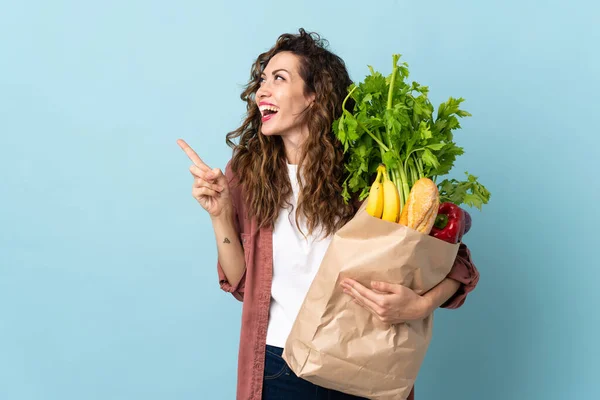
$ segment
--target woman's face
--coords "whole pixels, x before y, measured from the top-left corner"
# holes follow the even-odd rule
[[[304,130],[301,120],[301,115],[314,100],[315,95],[305,95],[305,83],[299,74],[299,58],[291,52],[280,52],[271,58],[261,76],[260,86],[256,93],[256,102],[261,112],[262,118],[261,132],[265,135],[277,135],[286,136],[301,135]]]

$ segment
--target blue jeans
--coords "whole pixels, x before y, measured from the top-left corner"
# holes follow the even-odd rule
[[[267,345],[265,361],[265,368],[263,382],[263,391],[262,400],[367,400],[362,398],[354,396],[318,386],[296,376],[294,372],[288,367],[282,356],[283,349]]]

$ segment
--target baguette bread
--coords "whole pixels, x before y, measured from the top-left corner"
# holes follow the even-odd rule
[[[400,218],[399,223],[425,234],[429,234],[436,219],[439,208],[439,192],[437,187],[431,179],[425,178],[420,178],[413,186],[409,194],[409,197],[404,206]]]

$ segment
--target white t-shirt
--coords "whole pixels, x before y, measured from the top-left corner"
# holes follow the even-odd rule
[[[273,274],[269,320],[267,334],[267,344],[283,348],[296,317],[328,247],[332,236],[325,237],[318,229],[312,235],[308,235],[304,217],[299,219],[300,226],[307,237],[306,240],[298,228],[295,221],[295,214],[299,191],[299,187],[296,176],[297,165],[288,164],[288,172],[293,191],[293,195],[290,201],[293,207],[292,213],[289,209],[282,209],[274,226],[273,235]]]

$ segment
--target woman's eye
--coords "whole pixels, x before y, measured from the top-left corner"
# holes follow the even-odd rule
[[[283,76],[279,75],[275,75],[275,80],[276,80],[280,79],[285,81],[285,78]],[[261,84],[267,80],[263,77],[260,77],[258,81],[259,84]]]

